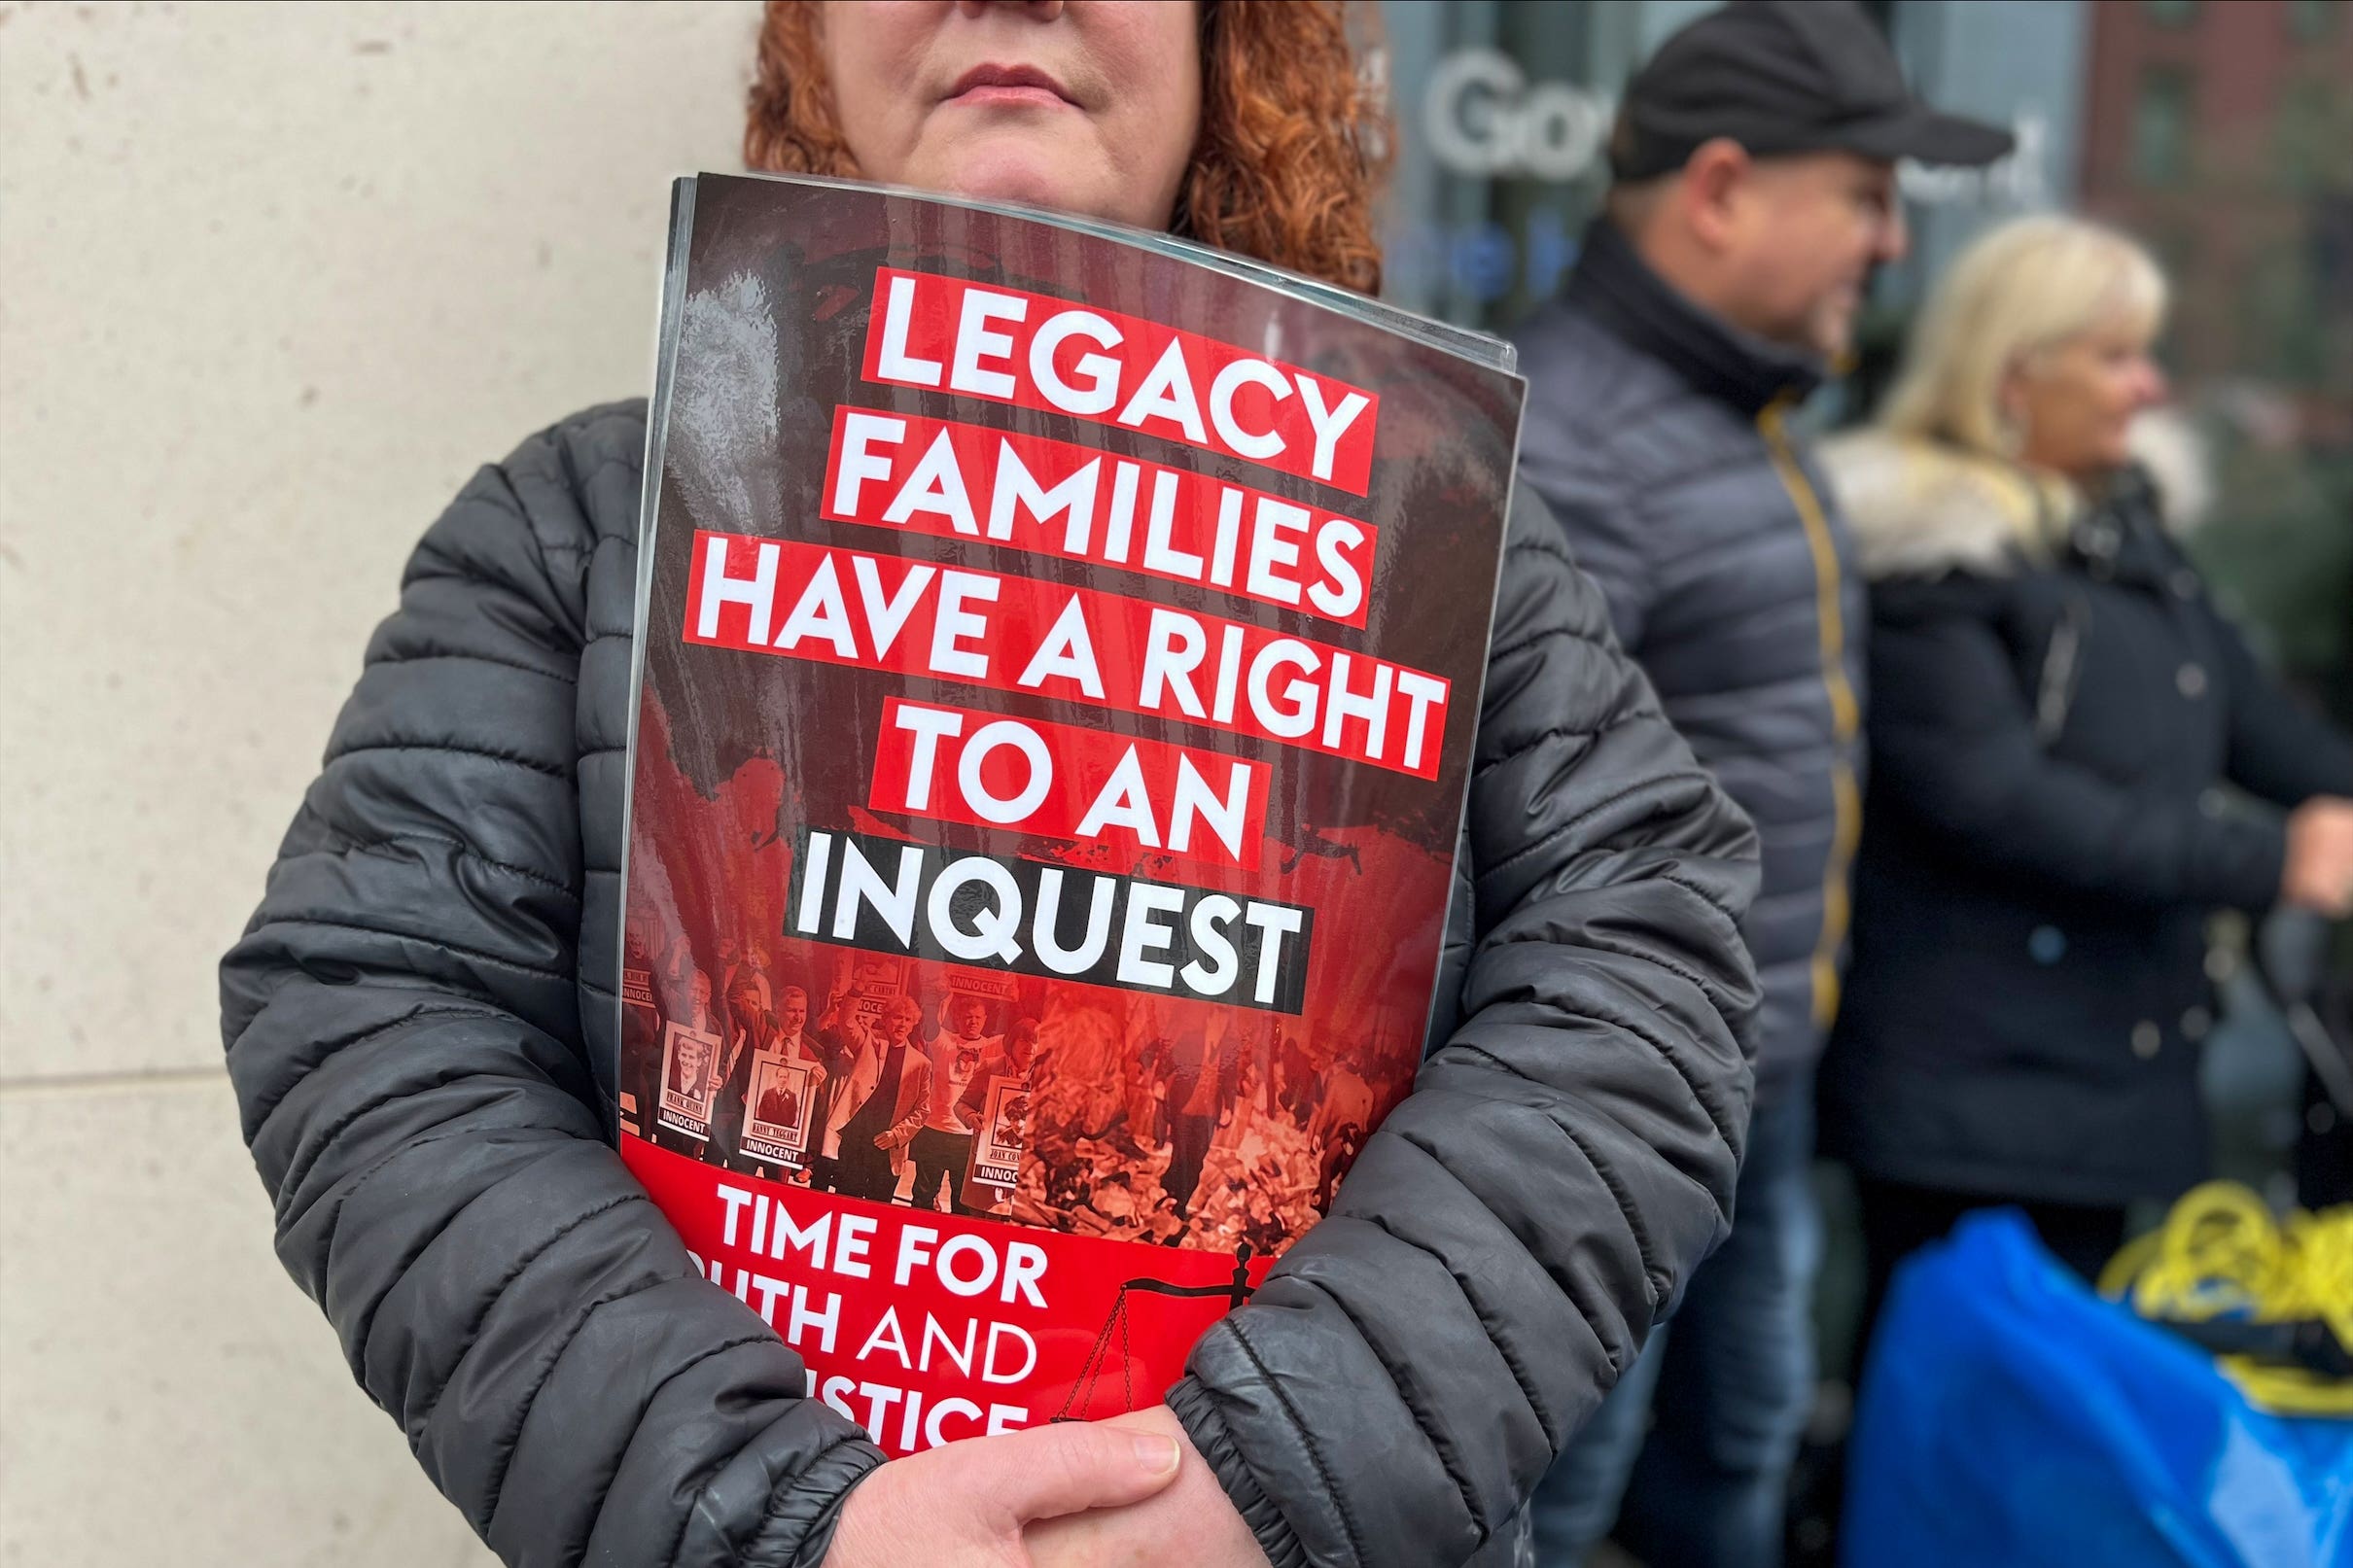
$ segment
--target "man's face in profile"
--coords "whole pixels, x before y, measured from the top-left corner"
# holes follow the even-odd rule
[[[1900,259],[1909,247],[1894,165],[1838,151],[1757,158],[1747,166],[1731,234],[1743,274],[1741,324],[1774,340],[1834,362],[1852,348],[1853,331],[1874,268]]]

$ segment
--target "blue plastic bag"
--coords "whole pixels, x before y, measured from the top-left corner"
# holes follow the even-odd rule
[[[1924,1250],[1897,1273],[1876,1337],[1851,1442],[1841,1546],[1847,1568],[2353,1568],[2353,1421],[2272,1415],[2253,1409],[2205,1353],[2100,1297],[2045,1251],[2022,1214],[2006,1209],[1968,1216],[1946,1242]]]

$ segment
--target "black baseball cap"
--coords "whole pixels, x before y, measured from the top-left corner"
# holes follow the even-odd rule
[[[1613,172],[1620,180],[1640,181],[1678,169],[1702,144],[1720,137],[1734,140],[1755,157],[1837,150],[1889,162],[1904,158],[1943,165],[1984,165],[2011,152],[2015,138],[2000,127],[1932,110],[1913,94],[1883,35],[1853,0],[1736,0],[1671,35],[1628,85],[1609,154]]]

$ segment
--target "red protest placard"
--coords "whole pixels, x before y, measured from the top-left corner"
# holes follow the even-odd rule
[[[682,189],[665,306],[630,770],[618,1076],[622,1152],[714,1283],[736,1294],[808,1362],[811,1389],[896,1453],[1050,1419],[1102,1417],[1159,1399],[1206,1325],[1249,1298],[1282,1251],[1317,1221],[1366,1136],[1413,1080],[1438,966],[1516,436],[1521,385],[1493,360],[1364,302],[1290,289],[1141,235],[1127,241],[1028,216],[816,182],[703,176]]]

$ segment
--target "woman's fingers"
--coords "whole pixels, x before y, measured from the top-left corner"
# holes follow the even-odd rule
[[[1182,1457],[1176,1481],[1133,1506],[1101,1509],[1036,1522],[1025,1533],[1030,1568],[1268,1568],[1268,1559],[1210,1467],[1196,1452],[1174,1414],[1162,1406],[1112,1418],[1102,1424],[1106,1429],[1155,1433],[1181,1445]]]
[[[949,1445],[884,1465],[859,1484],[847,1500],[824,1568],[1022,1568],[1030,1559],[1021,1535],[1028,1523],[1092,1510],[1121,1508],[1154,1496],[1178,1476],[1181,1452],[1175,1440],[1160,1434],[1075,1422]]]
[[[1177,1444],[1166,1436],[1090,1423],[1060,1423],[1027,1430],[978,1444],[962,1480],[998,1501],[1011,1526],[1094,1509],[1121,1507],[1154,1495],[1177,1477],[1180,1453]],[[933,1451],[944,1456],[960,1445]]]

